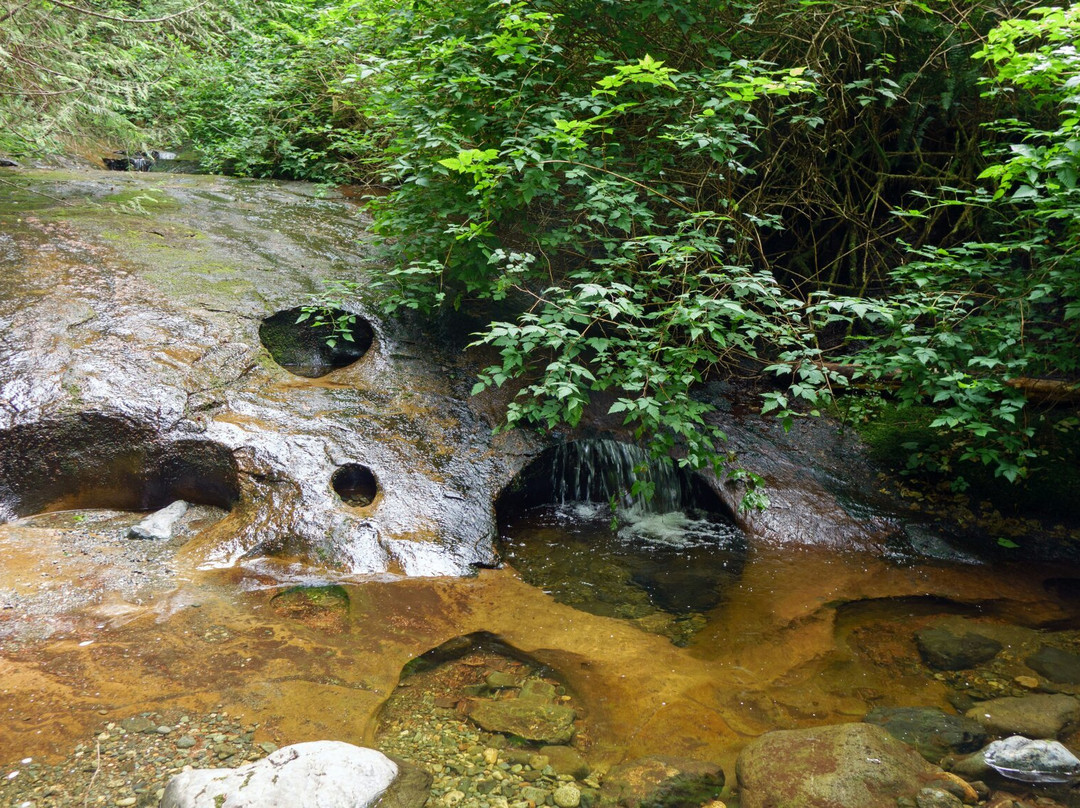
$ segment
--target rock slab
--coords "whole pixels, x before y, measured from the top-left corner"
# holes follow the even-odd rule
[[[737,758],[736,770],[742,797],[741,808],[895,808],[899,797],[913,798],[924,788],[946,788],[946,774],[879,726],[863,723],[769,732],[750,743]]]
[[[967,711],[966,716],[978,722],[991,733],[1004,736],[1021,735],[1031,738],[1055,738],[1067,727],[1080,721],[1080,699],[1062,694],[1039,694],[1030,696],[1000,698],[983,702]]]
[[[148,540],[167,540],[173,537],[180,521],[187,512],[189,505],[185,500],[178,500],[165,507],[151,514],[129,529],[127,534],[129,538]]]
[[[182,772],[169,782],[160,804],[160,808],[329,808],[366,808],[373,805],[398,777],[398,767],[380,752],[337,741],[317,741],[284,747],[257,762],[231,769],[201,769]]]

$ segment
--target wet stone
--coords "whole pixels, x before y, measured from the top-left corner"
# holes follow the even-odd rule
[[[1017,735],[989,744],[982,754],[987,764],[1006,777],[1020,781],[1045,784],[1067,782],[1080,774],[1080,760],[1058,741],[1032,740]]]
[[[1053,646],[1044,645],[1034,654],[1025,659],[1025,664],[1030,668],[1053,682],[1067,684],[1080,684],[1080,654],[1071,653]]]
[[[492,700],[478,699],[470,702],[467,711],[470,718],[484,729],[493,732],[509,733],[531,741],[555,744],[562,744],[570,741],[574,734],[575,711],[571,708],[551,702],[555,696],[555,687],[540,680],[529,680],[522,688],[520,695],[515,699]]]
[[[487,676],[485,682],[487,686],[493,689],[506,689],[519,687],[520,683],[516,676],[511,674],[499,671],[494,671]]]
[[[993,658],[1002,650],[1003,646],[997,641],[972,632],[959,636],[943,628],[932,627],[916,632],[915,639],[920,655],[925,663],[932,668],[945,671],[970,669]]]
[[[541,754],[548,758],[551,767],[557,775],[568,775],[582,781],[589,775],[590,769],[589,765],[583,756],[576,750],[568,746],[555,746],[549,745],[541,748]]]
[[[937,788],[924,788],[917,793],[915,800],[916,808],[962,808],[963,802],[958,798],[947,791]]]
[[[556,789],[553,793],[553,801],[558,808],[577,808],[581,802],[581,790],[572,784],[564,784]]]
[[[748,744],[740,754],[736,764],[742,808],[820,808],[824,807],[895,808],[898,798],[909,798],[912,802],[919,791],[941,777],[945,773],[878,726],[861,723],[768,732]]]
[[[1063,694],[1039,694],[1020,697],[1008,697],[982,702],[967,712],[967,717],[979,722],[990,732],[999,735],[1022,735],[1032,738],[1055,738],[1066,728],[1080,721],[1080,700]]]
[[[184,749],[189,749],[195,746],[197,742],[196,742],[195,738],[190,735],[184,735],[177,739],[176,744],[177,748]]]
[[[546,789],[528,786],[521,790],[521,794],[522,798],[539,806],[545,804],[549,793]]]
[[[725,782],[724,772],[719,765],[692,759],[660,756],[644,758],[614,767],[606,775],[601,792],[601,805],[618,805],[624,808],[678,808],[682,806],[698,806],[718,798]]]
[[[950,715],[937,708],[888,708],[883,707],[872,710],[865,718],[864,722],[881,726],[894,737],[914,747],[925,758],[934,764],[947,754],[971,752],[981,748],[987,739],[987,733],[977,721],[962,716]]]

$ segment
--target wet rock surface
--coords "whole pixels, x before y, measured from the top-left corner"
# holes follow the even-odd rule
[[[233,508],[227,527],[192,544],[189,555],[195,564],[226,565],[259,555],[284,555],[357,573],[393,570],[412,575],[468,573],[471,564],[493,562],[491,501],[513,471],[515,438],[501,440],[511,452],[494,452],[489,424],[466,404],[470,371],[419,331],[399,322],[390,327],[369,312],[370,298],[352,300],[355,334],[346,351],[355,362],[318,381],[301,379],[281,368],[260,344],[260,324],[276,312],[294,310],[327,279],[363,276],[365,220],[359,209],[342,201],[318,198],[311,185],[255,183],[207,177],[94,172],[23,171],[17,188],[0,208],[5,240],[0,255],[0,321],[6,336],[0,365],[0,448],[0,499],[0,515],[11,517],[66,507],[160,508],[177,498]],[[380,479],[378,509],[360,514],[346,508],[329,483],[336,467],[361,462]],[[213,446],[235,470],[232,480],[200,472],[209,450]]]
[[[1080,684],[1080,654],[1074,653],[1052,646],[1044,645],[1034,654],[1025,659],[1025,664],[1051,681],[1057,683]]]
[[[166,540],[172,538],[180,520],[185,516],[190,504],[182,500],[178,500],[147,517],[130,528],[127,534],[130,538],[152,540]]]
[[[58,634],[68,634],[89,620],[91,625],[121,624],[176,588],[177,556],[185,543],[211,530],[228,516],[227,511],[211,506],[198,505],[189,507],[169,540],[135,541],[127,533],[143,518],[141,513],[107,510],[68,511],[43,514],[0,525],[0,552],[5,560],[0,569],[0,638],[9,652],[24,642],[41,641]]]
[[[907,524],[873,497],[879,478],[831,425],[799,425],[787,437],[733,407],[733,442],[751,467],[765,472],[775,506],[765,515],[738,518],[748,540],[723,574],[709,582],[682,576],[689,554],[672,561],[672,571],[604,574],[631,602],[573,610],[506,568],[484,569],[474,578],[436,577],[493,561],[491,499],[541,448],[534,435],[489,436],[488,426],[500,417],[498,397],[469,401],[472,366],[451,353],[470,329],[457,322],[443,331],[383,320],[367,293],[348,307],[373,325],[373,346],[355,362],[314,380],[289,373],[260,345],[258,327],[269,315],[294,308],[325,278],[356,277],[364,257],[362,214],[305,186],[202,178],[27,172],[15,169],[15,180],[37,184],[0,201],[0,320],[6,339],[0,365],[0,499],[7,522],[0,525],[1,748],[8,763],[41,753],[61,755],[106,713],[140,739],[180,721],[163,710],[182,704],[191,724],[220,700],[278,743],[330,738],[371,746],[425,766],[438,808],[593,808],[610,767],[662,753],[715,760],[728,769],[746,740],[774,729],[859,719],[876,703],[945,705],[1053,689],[1071,692],[1022,664],[1042,644],[1076,650],[1075,621],[1077,576],[1066,569],[995,568],[958,554],[933,530]],[[576,716],[572,741],[553,746],[480,727],[464,713],[470,701],[515,699],[530,681],[545,682]],[[960,638],[971,630],[1003,643],[996,657],[961,671],[928,671],[914,644],[915,629],[940,622]],[[452,680],[442,692],[421,685],[421,671],[397,681],[405,662],[451,638],[489,633],[528,653],[494,658],[447,657]],[[178,498],[196,503],[172,539],[140,543],[123,538],[131,524]],[[199,768],[240,765],[246,747],[227,735],[198,760],[179,753],[207,748],[199,731],[177,737],[173,760]],[[339,469],[367,468],[377,485],[333,480]],[[712,491],[731,506],[739,492],[713,484]],[[123,806],[154,797],[123,791]],[[84,805],[76,789],[55,805]]]
[[[751,742],[740,754],[737,765],[737,775],[741,790],[741,808],[852,808],[895,808],[898,797],[913,797],[924,787],[939,787],[945,773],[879,727],[867,724],[851,724],[802,730],[770,732]]]
[[[565,744],[573,739],[575,714],[572,708],[556,703],[557,695],[555,685],[535,679],[524,683],[516,697],[496,699],[479,698],[469,701],[466,711],[470,718],[485,730],[515,735],[529,741],[547,744]]]

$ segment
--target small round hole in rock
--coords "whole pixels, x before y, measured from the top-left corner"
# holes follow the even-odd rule
[[[331,480],[334,490],[346,504],[357,507],[364,507],[370,505],[374,500],[378,490],[376,478],[369,468],[360,464],[345,464],[336,470]]]
[[[369,350],[374,338],[374,332],[369,322],[359,315],[339,309],[329,309],[314,313],[307,313],[302,306],[277,313],[263,320],[259,332],[261,342],[278,364],[293,374],[309,378],[317,378],[356,362]]]

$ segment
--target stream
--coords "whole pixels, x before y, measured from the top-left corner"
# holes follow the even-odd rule
[[[48,766],[132,715],[227,714],[255,728],[252,741],[281,745],[325,738],[380,748],[418,763],[434,775],[432,807],[502,808],[528,801],[531,748],[489,789],[482,753],[518,744],[511,733],[480,727],[469,700],[497,698],[500,688],[532,688],[573,712],[568,745],[588,762],[583,789],[611,766],[658,754],[713,761],[726,771],[731,805],[736,756],[753,739],[772,730],[856,722],[877,706],[964,709],[982,699],[1039,692],[1080,694],[1080,684],[1049,680],[1024,662],[1043,647],[1080,650],[1080,569],[1067,562],[981,552],[893,502],[852,439],[827,424],[801,426],[786,436],[733,408],[723,414],[733,445],[768,484],[773,506],[761,515],[737,513],[738,492],[712,479],[649,470],[662,495],[646,506],[626,492],[645,464],[602,416],[575,434],[493,433],[506,393],[469,398],[474,374],[488,359],[460,351],[473,327],[464,317],[430,324],[385,318],[371,290],[344,304],[363,337],[343,355],[309,339],[294,320],[326,280],[368,277],[364,210],[338,193],[296,183],[41,168],[6,172],[0,198],[0,778],[0,805],[156,804],[156,789],[94,782],[91,793],[26,796],[27,760]],[[914,635],[929,627],[990,637],[1005,650],[961,672],[929,668]],[[170,539],[129,539],[130,527],[176,499],[192,503]],[[129,786],[135,803],[114,802]],[[1075,751],[1080,734],[1062,736]]]

